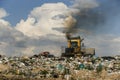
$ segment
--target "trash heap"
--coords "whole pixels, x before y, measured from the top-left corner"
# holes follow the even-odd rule
[[[119,58],[111,59],[104,59],[100,57],[87,57],[75,58],[71,57],[71,58],[60,57],[56,57],[52,56],[53,57],[42,56],[38,54],[39,55],[34,55],[30,57],[25,56],[23,57],[8,57],[1,55],[0,58],[0,79],[4,78],[11,79],[19,79],[17,78],[24,80],[22,79],[32,80],[37,79],[48,80],[52,79],[63,80],[104,80],[120,80],[120,60]]]

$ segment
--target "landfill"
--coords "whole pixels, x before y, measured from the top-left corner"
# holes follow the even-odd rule
[[[0,56],[0,80],[120,80],[120,56],[116,56],[113,58],[107,59],[109,58],[95,57],[96,56],[90,57],[80,57],[82,58],[76,57],[77,58],[72,57],[68,58],[62,57],[57,57],[53,56],[51,57],[45,56],[38,54],[37,55],[29,56],[31,57],[26,56],[18,57],[7,57],[3,55]]]

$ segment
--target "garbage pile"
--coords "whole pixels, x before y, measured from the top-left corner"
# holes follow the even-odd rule
[[[111,59],[105,59],[101,57],[84,57],[78,58],[80,57],[75,58],[71,57],[70,58],[60,57],[53,57],[55,56],[50,57],[41,55],[37,54],[39,55],[34,55],[30,57],[25,56],[23,57],[8,57],[1,55],[0,58],[0,75],[2,75],[2,77],[9,78],[19,78],[23,79],[27,78],[29,80],[37,79],[48,80],[53,79],[53,78],[58,80],[99,80],[100,78],[104,78],[104,80],[108,80],[108,78],[110,78],[109,80],[120,80],[120,60],[119,58]],[[113,77],[115,78],[112,78]]]

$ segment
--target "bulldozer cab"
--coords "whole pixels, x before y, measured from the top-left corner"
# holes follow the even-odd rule
[[[68,39],[68,48],[80,48],[81,46],[81,41],[82,41],[80,37],[80,36],[76,37],[73,37]]]

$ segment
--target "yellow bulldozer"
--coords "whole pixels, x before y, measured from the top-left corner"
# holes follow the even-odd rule
[[[62,49],[63,50],[65,51],[62,51],[62,53],[61,57],[76,57],[87,56],[91,56],[95,55],[95,49],[93,48],[86,48],[84,47],[84,43],[81,42],[85,39],[81,39],[80,36],[74,37],[72,37],[68,34],[66,35],[67,39],[67,44],[68,44],[66,48]]]

